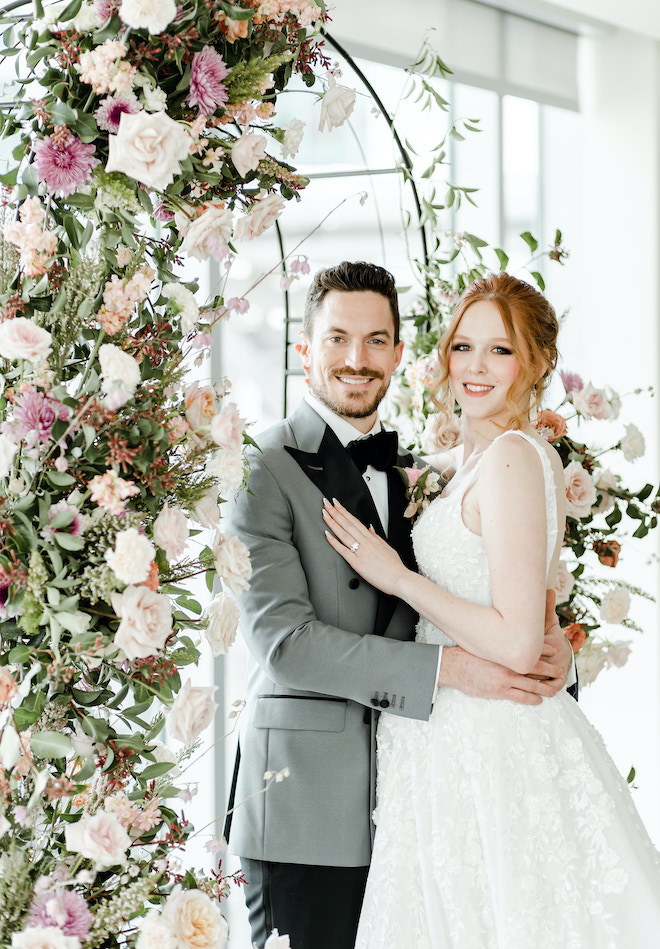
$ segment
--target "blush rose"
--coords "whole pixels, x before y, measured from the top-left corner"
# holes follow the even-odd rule
[[[112,607],[121,620],[114,638],[115,645],[119,647],[129,661],[154,655],[163,648],[168,637],[172,631],[172,609],[169,597],[156,593],[147,587],[130,585],[120,594],[114,592],[111,596]]]
[[[284,208],[286,203],[283,198],[275,194],[270,194],[256,200],[248,214],[241,218],[238,222],[235,229],[235,236],[237,240],[244,241],[252,240],[258,237],[274,224]]]
[[[120,118],[118,134],[109,136],[109,155],[106,172],[121,172],[139,181],[148,187],[162,192],[181,171],[180,162],[187,158],[190,152],[191,139],[183,127],[163,112],[151,114],[141,111],[135,114],[123,113]]]
[[[228,242],[232,236],[233,218],[232,213],[221,203],[208,203],[201,214],[193,220],[187,228],[181,248],[182,251],[203,262],[211,257],[220,261],[228,252]]]
[[[236,404],[231,402],[224,405],[219,413],[212,419],[210,429],[211,438],[222,448],[234,451],[239,451],[243,443],[243,433],[246,423],[239,414]]]
[[[605,390],[597,389],[589,382],[583,388],[572,393],[572,398],[573,404],[578,412],[582,415],[587,418],[605,419],[610,417],[611,411]]]
[[[236,537],[218,532],[215,538],[213,547],[214,563],[217,574],[224,581],[230,592],[236,595],[248,589],[250,585],[248,581],[252,574],[252,570],[247,547]]]
[[[83,816],[80,820],[66,825],[65,832],[66,847],[70,852],[79,853],[84,857],[93,861],[97,870],[101,871],[114,866],[123,865],[127,862],[127,850],[131,843],[130,837],[117,818],[102,809],[92,816]]]
[[[0,356],[9,360],[26,360],[34,364],[38,364],[44,361],[50,352],[52,341],[52,334],[36,324],[31,320],[23,317],[17,317],[6,320],[0,324]]]
[[[215,657],[226,654],[235,640],[240,614],[234,599],[226,594],[217,594],[207,608],[205,614],[208,624],[205,630],[206,638]]]
[[[328,79],[328,88],[322,99],[321,108],[321,115],[318,130],[322,132],[326,129],[331,130],[342,125],[351,114],[354,108],[356,99],[356,91],[337,84],[335,80],[331,75]]]
[[[167,718],[167,731],[170,736],[186,744],[193,742],[212,721],[218,704],[212,699],[217,686],[199,687],[193,687],[189,678],[182,687],[172,705]]]
[[[597,499],[597,493],[591,476],[578,461],[571,461],[564,470],[564,474],[567,504],[567,514],[578,519],[588,516]]]
[[[185,514],[178,507],[170,508],[167,501],[153,525],[153,536],[155,543],[165,551],[166,559],[170,562],[179,558],[184,552],[188,544],[189,530]]]
[[[219,907],[207,894],[197,889],[184,890],[180,886],[176,886],[167,899],[162,915],[163,921],[167,923],[176,937],[178,949],[223,949],[227,941],[228,927],[226,920],[222,917]]]
[[[249,171],[256,170],[261,159],[265,157],[266,139],[264,136],[248,132],[244,132],[239,138],[234,141],[231,150],[231,157],[233,163],[241,177],[245,178]]]

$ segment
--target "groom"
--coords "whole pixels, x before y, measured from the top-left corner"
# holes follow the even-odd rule
[[[397,548],[405,562],[411,565],[410,523],[403,517],[406,501],[403,481],[392,466],[412,466],[413,456],[397,451],[396,436],[383,430],[376,411],[402,358],[397,295],[392,275],[373,264],[345,262],[317,273],[307,296],[300,349],[310,391],[294,414],[259,437],[259,450],[251,453],[250,491],[240,495],[230,516],[232,529],[249,548],[253,571],[250,589],[240,597],[242,628],[250,653],[246,707],[243,713],[231,848],[240,858],[249,886],[245,889],[253,941],[261,948],[273,927],[289,935],[292,949],[352,949],[370,860],[374,785],[374,736],[377,711],[428,720],[437,686],[452,686],[470,694],[536,704],[563,686],[569,662],[558,626],[545,638],[550,659],[540,662],[535,672],[550,681],[527,678],[472,656],[461,649],[412,642],[416,616],[406,604],[380,593],[356,575],[325,541],[322,499],[335,497]],[[263,791],[265,772],[277,773],[287,768],[290,776]]]

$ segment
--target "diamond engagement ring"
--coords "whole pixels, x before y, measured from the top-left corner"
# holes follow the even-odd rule
[[[360,542],[356,541],[351,545],[350,549],[350,552],[355,553],[357,552],[360,546]]]

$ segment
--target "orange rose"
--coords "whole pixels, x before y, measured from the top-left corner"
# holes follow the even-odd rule
[[[564,628],[564,633],[570,644],[574,653],[579,652],[586,642],[586,634],[580,623],[573,623]]]
[[[618,562],[621,546],[616,540],[603,540],[594,541],[593,549],[602,564],[611,567],[615,567]]]
[[[538,414],[534,424],[539,433],[550,442],[555,441],[566,435],[567,429],[566,421],[562,416],[555,412],[550,410],[542,410]]]
[[[155,561],[152,561],[149,573],[146,580],[138,585],[144,585],[154,592],[158,592],[159,582],[159,572],[158,567]]]

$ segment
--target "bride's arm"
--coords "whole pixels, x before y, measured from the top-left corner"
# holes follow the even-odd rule
[[[517,672],[528,673],[535,665],[542,650],[546,583],[546,535],[545,492],[542,465],[535,448],[520,438],[504,438],[497,441],[484,455],[477,488],[482,530],[491,577],[492,607],[481,606],[461,599],[443,590],[431,581],[404,567],[397,555],[384,541],[338,506],[336,514],[329,513],[331,506],[326,505],[325,520],[336,535],[327,537],[338,552],[373,585],[408,602],[414,609],[472,654],[501,664]],[[356,540],[360,545],[356,553],[349,550]]]

